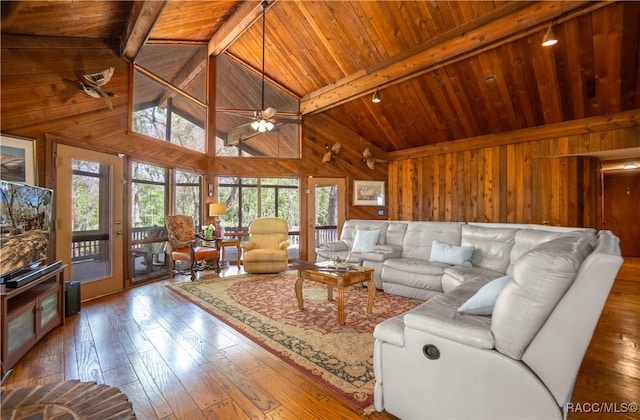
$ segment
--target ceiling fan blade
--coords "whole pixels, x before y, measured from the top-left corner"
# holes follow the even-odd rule
[[[256,109],[240,108],[216,108],[216,112],[225,113],[235,113],[249,115],[254,115],[257,110]]]
[[[247,113],[242,113],[227,111],[222,111],[222,113],[229,115],[238,116],[238,117],[255,119],[255,117],[252,113],[251,115]]]
[[[301,124],[302,122],[302,120],[301,119],[289,118],[283,118],[277,117],[273,119],[278,123],[289,124]]]
[[[263,119],[269,119],[273,117],[277,113],[277,109],[276,109],[272,107],[267,107],[267,108],[263,110],[261,114]]]

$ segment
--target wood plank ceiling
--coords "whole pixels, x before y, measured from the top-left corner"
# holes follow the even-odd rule
[[[303,115],[323,112],[387,152],[640,108],[640,2],[420,1],[272,1],[266,13],[267,23],[265,61],[266,77],[300,98]],[[81,1],[66,2],[2,1],[2,34],[16,34],[108,39],[126,56],[134,57],[139,49],[135,42],[207,45],[209,53],[229,55],[259,73],[262,63],[262,33],[260,1],[171,1],[162,2]],[[560,41],[555,47],[541,48],[541,40],[551,21]],[[158,68],[172,68],[176,54],[156,54]],[[382,103],[371,103],[370,95],[378,87]]]

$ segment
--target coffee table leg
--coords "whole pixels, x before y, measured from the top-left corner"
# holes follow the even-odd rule
[[[298,306],[301,311],[303,308],[302,286],[304,280],[298,273],[298,277],[295,284],[295,291],[298,303]]]
[[[327,287],[327,294],[328,298],[327,299],[328,301],[332,301],[333,299],[333,286],[329,285]]]
[[[345,323],[344,306],[344,287],[342,284],[338,284],[336,288],[337,290],[337,306],[338,324],[340,325],[344,325]]]
[[[367,312],[368,314],[372,313],[372,310],[375,298],[376,292],[375,282],[374,282],[373,278],[371,278],[367,281],[368,295],[367,308]]]

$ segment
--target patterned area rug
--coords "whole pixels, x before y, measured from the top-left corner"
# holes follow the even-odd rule
[[[298,310],[294,287],[297,276],[293,273],[272,275],[247,275],[176,284],[167,286],[230,325],[284,360],[362,408],[370,406],[373,396],[374,376],[372,364],[373,350],[373,329],[379,322],[404,312],[416,306],[422,302],[377,292],[372,315],[366,313],[367,289],[362,287],[350,287],[345,290],[345,326],[337,324],[337,306],[335,301],[327,301],[327,286],[305,281],[303,288],[304,310]]]

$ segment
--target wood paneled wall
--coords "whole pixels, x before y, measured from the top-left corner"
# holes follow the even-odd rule
[[[598,158],[575,155],[636,147],[640,147],[640,127],[618,128],[613,128],[595,133],[583,134],[520,142],[514,132],[513,144],[504,144],[480,148],[475,141],[469,139],[470,150],[435,151],[430,155],[393,161],[389,167],[389,214],[391,219],[410,220],[506,222],[513,223],[545,223],[556,225],[600,227],[600,167]]]

